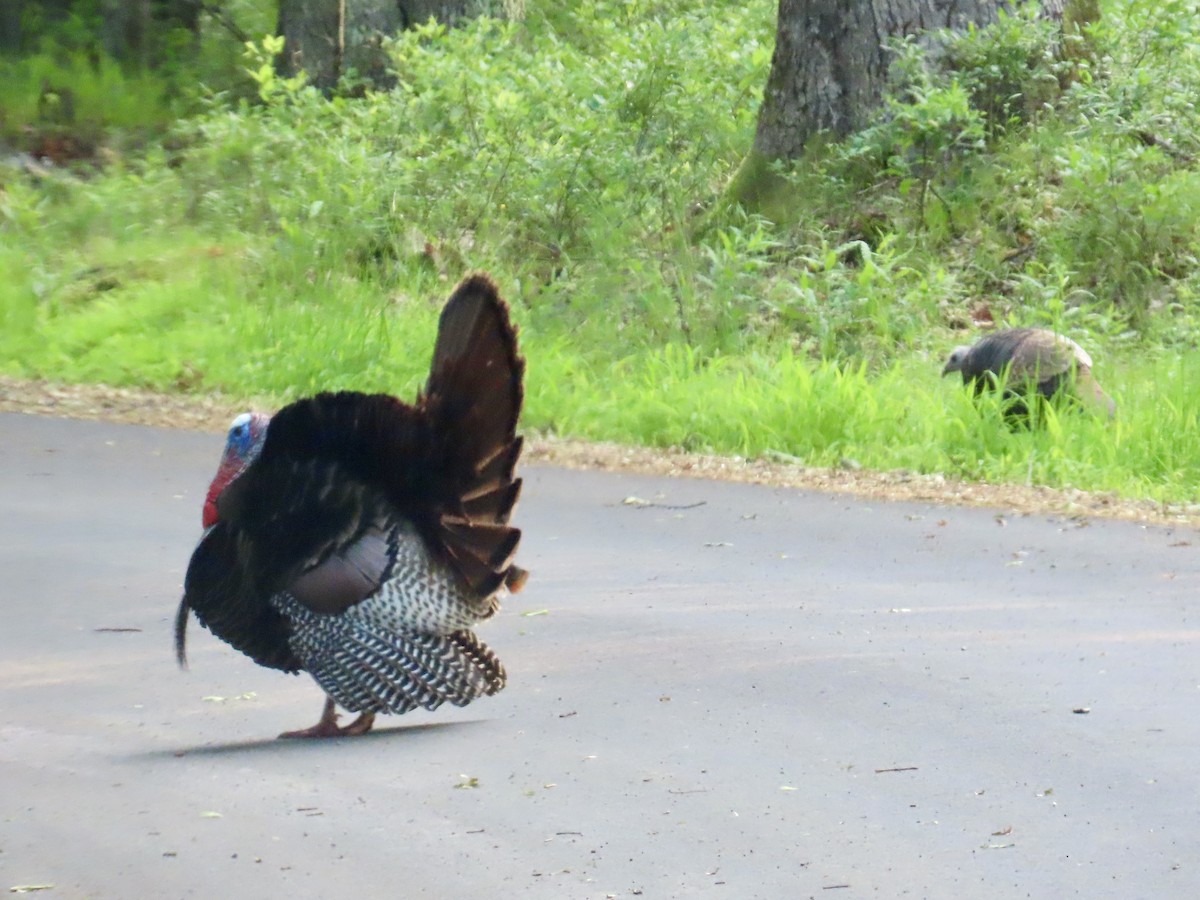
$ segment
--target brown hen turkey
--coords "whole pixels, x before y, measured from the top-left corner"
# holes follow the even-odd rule
[[[957,347],[950,354],[942,371],[943,376],[957,371],[976,395],[1003,384],[1009,417],[1027,417],[1033,394],[1049,399],[1061,396],[1070,397],[1095,410],[1102,410],[1110,417],[1115,414],[1115,403],[1103,390],[1092,374],[1092,360],[1089,354],[1073,340],[1049,330],[1034,328],[1009,328],[986,335],[974,344]]]

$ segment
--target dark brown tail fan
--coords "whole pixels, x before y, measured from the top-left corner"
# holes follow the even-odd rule
[[[521,587],[527,574],[510,564],[521,532],[507,524],[519,496],[521,483],[514,473],[522,442],[515,432],[523,400],[524,360],[518,355],[516,331],[509,318],[509,310],[491,279],[479,273],[466,278],[453,292],[442,313],[429,377],[422,401],[432,432],[433,452],[441,470],[447,505],[436,528],[449,558],[476,592],[487,597],[502,586]]]

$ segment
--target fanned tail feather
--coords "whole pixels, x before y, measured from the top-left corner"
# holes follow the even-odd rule
[[[467,498],[472,497],[497,485],[513,481],[516,464],[523,446],[523,438],[515,435],[509,443],[496,447],[492,453],[475,461],[471,481],[474,483],[463,491],[463,496]]]
[[[529,576],[529,571],[515,565],[510,565],[507,571],[505,581],[505,586],[510,593],[518,593],[524,586],[528,580]]]
[[[522,484],[520,478],[509,483],[492,488],[463,500],[462,511],[465,518],[471,521],[493,524],[506,523],[520,495]]]
[[[468,554],[493,572],[504,572],[516,551],[521,531],[510,526],[471,521],[467,519],[447,518],[441,523],[447,542],[460,552]]]

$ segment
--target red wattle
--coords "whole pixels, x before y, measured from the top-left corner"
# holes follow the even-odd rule
[[[202,525],[206,529],[217,523],[219,516],[216,503],[216,498],[210,493],[204,503],[202,517]]]
[[[203,527],[207,529],[216,523],[219,519],[219,512],[217,506],[217,500],[225,488],[241,470],[241,466],[233,465],[226,456],[222,461],[206,495],[202,516]]]

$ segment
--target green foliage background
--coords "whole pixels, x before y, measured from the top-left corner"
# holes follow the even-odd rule
[[[529,2],[520,21],[481,18],[451,32],[432,25],[399,36],[392,48],[398,87],[375,93],[352,80],[332,99],[273,74],[271,39],[250,47],[234,69],[231,43],[213,31],[190,86],[50,52],[0,65],[0,93],[9,112],[0,127],[13,144],[39,118],[35,94],[48,79],[84,96],[103,164],[30,173],[14,152],[0,168],[0,370],[11,375],[285,399],[328,387],[415,393],[425,374],[437,309],[454,282],[470,268],[492,271],[514,308],[530,367],[526,426],[564,435],[751,455],[786,454],[820,466],[842,463],[1110,491],[1186,503],[1200,494],[1198,287],[1200,20],[1195,3],[1111,2],[1085,45],[1062,57],[1053,32],[1025,12],[953,41],[938,58],[900,45],[894,92],[874,127],[773,174],[773,192],[755,212],[725,202],[722,191],[750,148],[773,41],[776,3],[758,0],[730,9],[690,0]],[[938,378],[942,356],[988,319],[1061,328],[1093,351],[1097,375],[1121,407],[1115,423],[1065,411],[1034,431],[1006,429],[994,403],[972,404],[959,385]],[[270,18],[246,2],[247,22]]]

